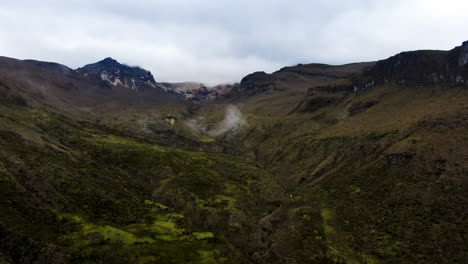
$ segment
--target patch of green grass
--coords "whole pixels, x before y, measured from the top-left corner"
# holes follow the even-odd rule
[[[327,209],[328,208],[324,208],[321,210],[321,214],[323,221],[323,228],[327,237],[330,237],[334,231],[333,227],[330,224],[330,222],[332,218],[332,214],[331,210]]]
[[[96,255],[104,256],[110,250],[131,255],[138,261],[134,263],[145,263],[148,261],[156,259],[162,261],[166,259],[178,260],[189,259],[191,263],[223,263],[223,246],[210,242],[205,242],[209,239],[213,239],[214,235],[210,232],[197,232],[191,233],[181,226],[184,216],[179,214],[166,214],[156,213],[154,222],[150,223],[141,223],[118,227],[114,226],[96,224],[85,221],[82,217],[68,214],[62,214],[62,217],[67,218],[78,223],[82,227],[79,231],[66,235],[63,239],[63,244],[67,244],[71,243],[79,253],[80,257],[86,259]],[[149,250],[139,251],[144,248],[153,250]]]
[[[220,253],[217,251],[210,251],[200,250],[198,252],[200,256],[200,263],[205,264],[213,264],[224,263],[228,260],[225,258],[220,258],[216,256]]]
[[[349,186],[351,187],[352,193],[357,194],[361,193],[362,189],[361,191],[361,188],[353,185]]]
[[[234,198],[220,195],[221,196],[216,196],[207,200],[198,199],[197,202],[198,206],[202,208],[213,210],[229,210],[227,209],[236,207],[237,202]]]
[[[194,232],[192,235],[198,240],[210,239],[214,238],[214,237],[213,233],[209,232]]]
[[[216,139],[210,138],[206,136],[203,136],[198,139],[200,142],[207,143],[211,143],[216,142]]]

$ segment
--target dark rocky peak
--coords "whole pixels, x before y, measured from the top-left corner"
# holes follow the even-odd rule
[[[106,82],[112,86],[117,87],[125,87],[137,91],[140,89],[149,88],[155,88],[159,87],[150,71],[148,71],[139,67],[134,67],[119,63],[118,61],[109,57],[94,64],[90,64],[76,70],[78,72],[92,79]]]
[[[458,64],[460,67],[464,66],[468,64],[468,41],[465,41],[459,49],[460,49],[459,54],[459,59]]]
[[[108,57],[103,60],[99,62],[98,63],[98,64],[110,66],[118,66],[121,64],[118,61],[110,57]]]

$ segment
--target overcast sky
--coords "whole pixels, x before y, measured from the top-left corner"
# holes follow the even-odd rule
[[[315,62],[336,64],[383,59],[402,51],[418,49],[450,49],[468,39],[468,0],[462,0],[240,0],[131,0],[126,1],[110,0],[0,0],[0,56],[60,62],[70,67],[75,68],[110,57],[127,64],[140,66],[151,71],[158,81],[196,81],[210,84],[240,81],[243,76],[254,71],[272,72],[288,65]]]

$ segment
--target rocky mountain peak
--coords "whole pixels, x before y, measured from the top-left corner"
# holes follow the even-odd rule
[[[111,57],[108,57],[104,59],[100,62],[105,63],[117,63],[119,62]]]
[[[96,63],[98,64],[109,67],[119,67],[123,64],[121,64],[116,60],[110,57],[108,57]]]
[[[110,57],[109,57],[96,63],[87,65],[76,70],[78,72],[92,79],[100,81],[104,81],[115,87],[125,87],[137,91],[143,88],[156,88],[158,86],[151,72],[136,66],[130,66],[120,63],[116,60]]]

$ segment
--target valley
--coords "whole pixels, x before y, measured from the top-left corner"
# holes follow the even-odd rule
[[[210,88],[194,83],[171,84],[157,81],[149,71],[122,64],[111,58],[74,70],[59,64],[0,57],[0,263],[318,263],[463,263],[467,259],[468,85],[467,42],[453,50],[405,52],[381,61],[342,65],[302,64],[283,68],[273,73],[256,72],[246,76],[239,83]]]

